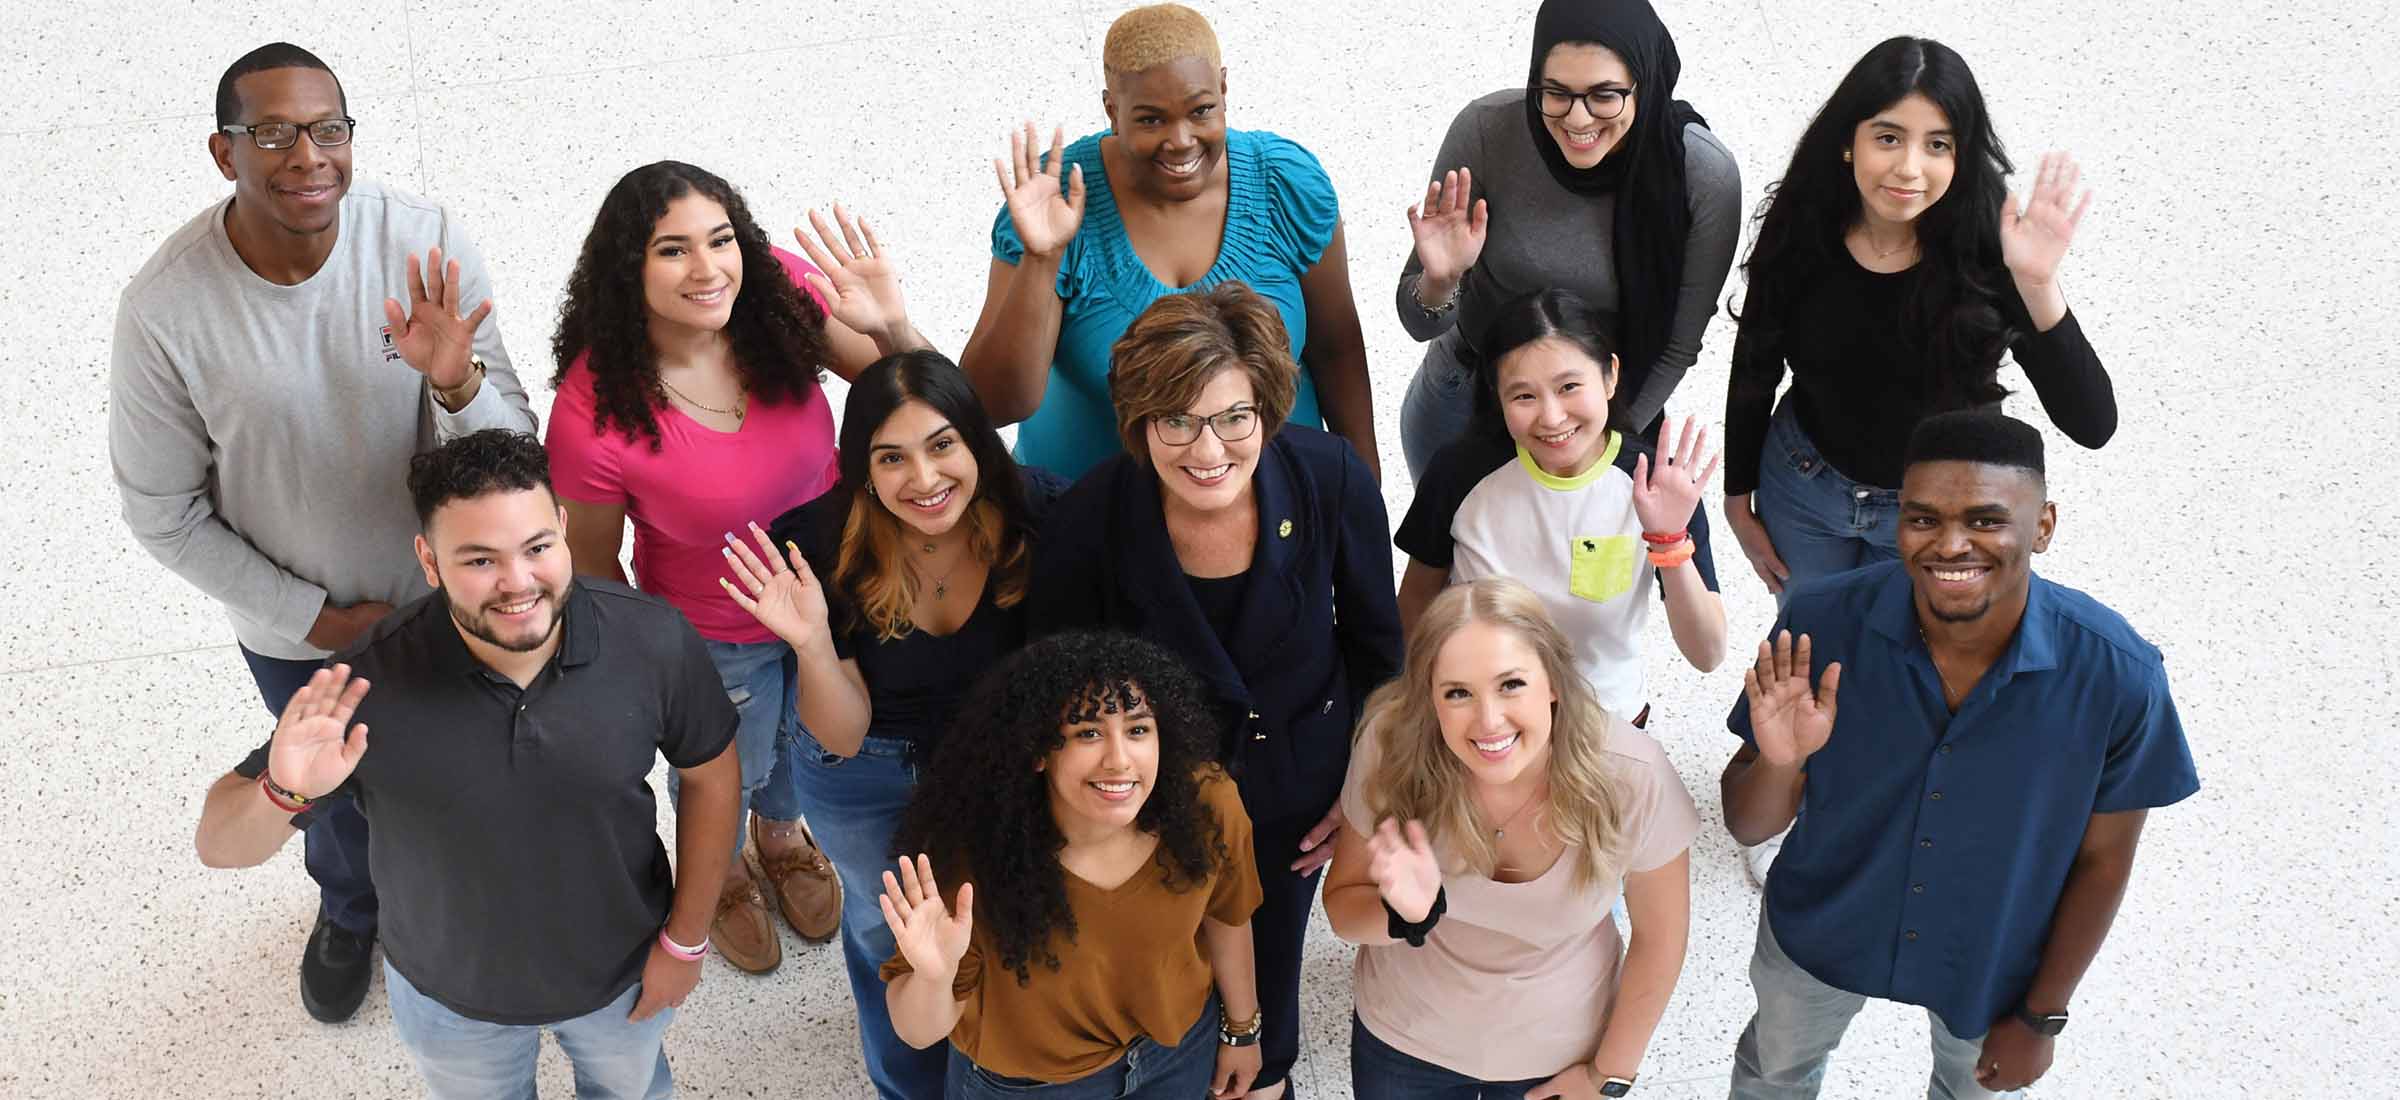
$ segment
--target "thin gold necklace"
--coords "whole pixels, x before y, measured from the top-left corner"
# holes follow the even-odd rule
[[[1511,815],[1494,828],[1494,841],[1505,839],[1506,829],[1511,825],[1546,794],[1546,781],[1544,786],[1526,799]]]
[[[659,383],[675,397],[694,407],[714,414],[732,416],[738,421],[746,417],[746,390],[737,391],[734,407],[730,409],[721,409],[698,402],[666,380],[663,375],[658,378]]]
[[[1912,231],[1898,244],[1889,249],[1881,248],[1877,243],[1871,230],[1862,225],[1861,232],[1868,239],[1870,249],[1878,260],[1885,259],[1913,245],[1916,239]]]
[[[934,580],[934,600],[939,601],[946,596],[948,579],[957,572],[970,555],[963,551],[960,556],[941,577]],[[929,542],[922,544],[923,552],[929,556],[938,550],[935,544]],[[922,576],[923,570],[919,568],[918,573]]]

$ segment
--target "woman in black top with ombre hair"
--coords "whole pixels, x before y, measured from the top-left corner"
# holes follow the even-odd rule
[[[2079,445],[2099,448],[2116,429],[2116,407],[2110,380],[2059,287],[2058,271],[2091,196],[2076,193],[2078,167],[2066,153],[2045,154],[2023,209],[2004,183],[2013,167],[1993,130],[1974,76],[1958,53],[1932,40],[1897,36],[1874,47],[1852,68],[1801,137],[1789,166],[1763,206],[1751,255],[1727,397],[1726,520],[1758,575],[1779,598],[1788,584],[1894,557],[1902,453],[1917,422],[1938,412],[1997,404],[2006,394],[1996,377],[2003,351],[2013,355],[2053,422]],[[1778,410],[1775,397],[1788,365],[1794,382]]]
[[[976,677],[1024,645],[1032,554],[1041,518],[1066,482],[1013,461],[963,372],[938,352],[918,350],[885,357],[858,374],[847,396],[838,441],[839,482],[815,500],[785,513],[764,533],[756,525],[726,548],[729,594],[793,648],[799,730],[795,780],[812,811],[812,828],[843,885],[842,945],[870,1078],[885,1100],[931,1100],[944,1094],[946,1051],[914,1049],[894,1035],[878,970],[896,948],[877,901],[894,834],[920,773]]]

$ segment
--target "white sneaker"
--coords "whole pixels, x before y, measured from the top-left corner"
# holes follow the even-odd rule
[[[1763,890],[1776,857],[1779,853],[1786,834],[1779,834],[1759,844],[1742,850],[1742,855],[1748,877],[1753,885]]]

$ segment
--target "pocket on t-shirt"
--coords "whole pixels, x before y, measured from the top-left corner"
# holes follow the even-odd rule
[[[1569,587],[1574,596],[1595,602],[1606,602],[1624,594],[1634,583],[1637,565],[1636,539],[1630,535],[1580,536],[1571,539]]]

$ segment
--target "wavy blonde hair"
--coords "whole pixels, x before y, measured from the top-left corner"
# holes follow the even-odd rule
[[[1605,749],[1615,718],[1603,709],[1575,666],[1570,644],[1548,616],[1536,594],[1521,582],[1494,576],[1450,587],[1433,600],[1410,633],[1402,675],[1372,693],[1358,727],[1358,738],[1374,735],[1379,751],[1368,774],[1365,802],[1377,819],[1419,820],[1446,862],[1489,876],[1498,868],[1497,849],[1476,810],[1466,767],[1447,746],[1434,705],[1435,665],[1442,649],[1467,625],[1480,622],[1503,628],[1520,637],[1538,656],[1555,696],[1548,766],[1550,790],[1543,814],[1551,831],[1565,840],[1578,888],[1592,888],[1620,877],[1627,843],[1625,782]]]

